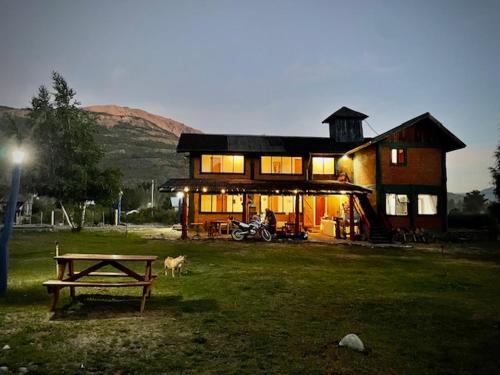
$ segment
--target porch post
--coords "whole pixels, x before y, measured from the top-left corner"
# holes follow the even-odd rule
[[[245,193],[243,193],[243,200],[242,204],[243,204],[242,216],[242,220],[245,224],[248,220],[248,217],[247,219],[248,213],[248,207],[247,194]]]
[[[188,239],[188,201],[189,195],[186,191],[186,193],[184,193],[184,197],[182,199],[182,205],[181,222],[182,230],[181,235],[181,239]]]
[[[355,237],[354,228],[354,198],[353,194],[350,194],[349,197],[349,211],[350,231],[350,240],[353,241],[354,241]]]
[[[298,234],[300,230],[300,194],[297,193],[295,196],[295,234]]]

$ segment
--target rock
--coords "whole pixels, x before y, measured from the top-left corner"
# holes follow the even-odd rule
[[[11,349],[9,345],[3,345],[5,346],[1,349],[4,350],[10,350]]]
[[[339,342],[339,346],[345,346],[351,349],[362,352],[365,351],[365,347],[363,343],[359,337],[355,334],[348,334]]]
[[[8,373],[8,371],[9,371],[7,366],[1,366],[0,369],[0,373]]]
[[[20,374],[26,374],[28,371],[27,367],[20,367],[18,371],[19,371]]]

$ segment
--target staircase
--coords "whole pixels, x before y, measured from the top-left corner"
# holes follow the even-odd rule
[[[356,208],[360,214],[364,224],[368,231],[370,241],[374,243],[388,243],[392,242],[392,236],[389,227],[388,223],[383,221],[377,214],[373,208],[367,196],[368,195],[358,195],[356,202]]]

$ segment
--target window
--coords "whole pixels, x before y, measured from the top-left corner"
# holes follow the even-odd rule
[[[313,174],[326,175],[331,175],[335,174],[334,167],[334,158],[332,157],[313,157],[312,165],[313,167]]]
[[[418,215],[435,215],[437,214],[437,210],[438,196],[436,195],[422,194],[418,194]]]
[[[244,173],[244,156],[240,155],[202,155],[201,160],[201,173]]]
[[[405,165],[406,163],[406,150],[402,148],[395,148],[391,149],[391,164],[394,165]]]
[[[242,200],[242,195],[218,194],[220,195],[210,194],[202,194],[201,197],[200,208],[200,212],[205,213],[215,212],[218,213],[237,213],[243,211]]]
[[[403,216],[408,216],[408,196],[405,194],[394,194],[386,194],[386,215]]]
[[[261,156],[261,173],[266,174],[302,174],[302,157],[273,156]]]
[[[293,213],[295,210],[295,196],[271,195],[273,196],[261,195],[260,198],[260,210],[264,212],[267,207],[276,213]],[[299,212],[302,212],[302,196],[299,199]]]

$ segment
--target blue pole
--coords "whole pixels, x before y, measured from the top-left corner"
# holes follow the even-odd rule
[[[8,261],[9,257],[8,250],[8,244],[12,229],[15,217],[20,181],[20,165],[16,164],[13,169],[10,195],[5,215],[3,230],[0,235],[0,296],[5,296],[7,290],[8,268]]]

